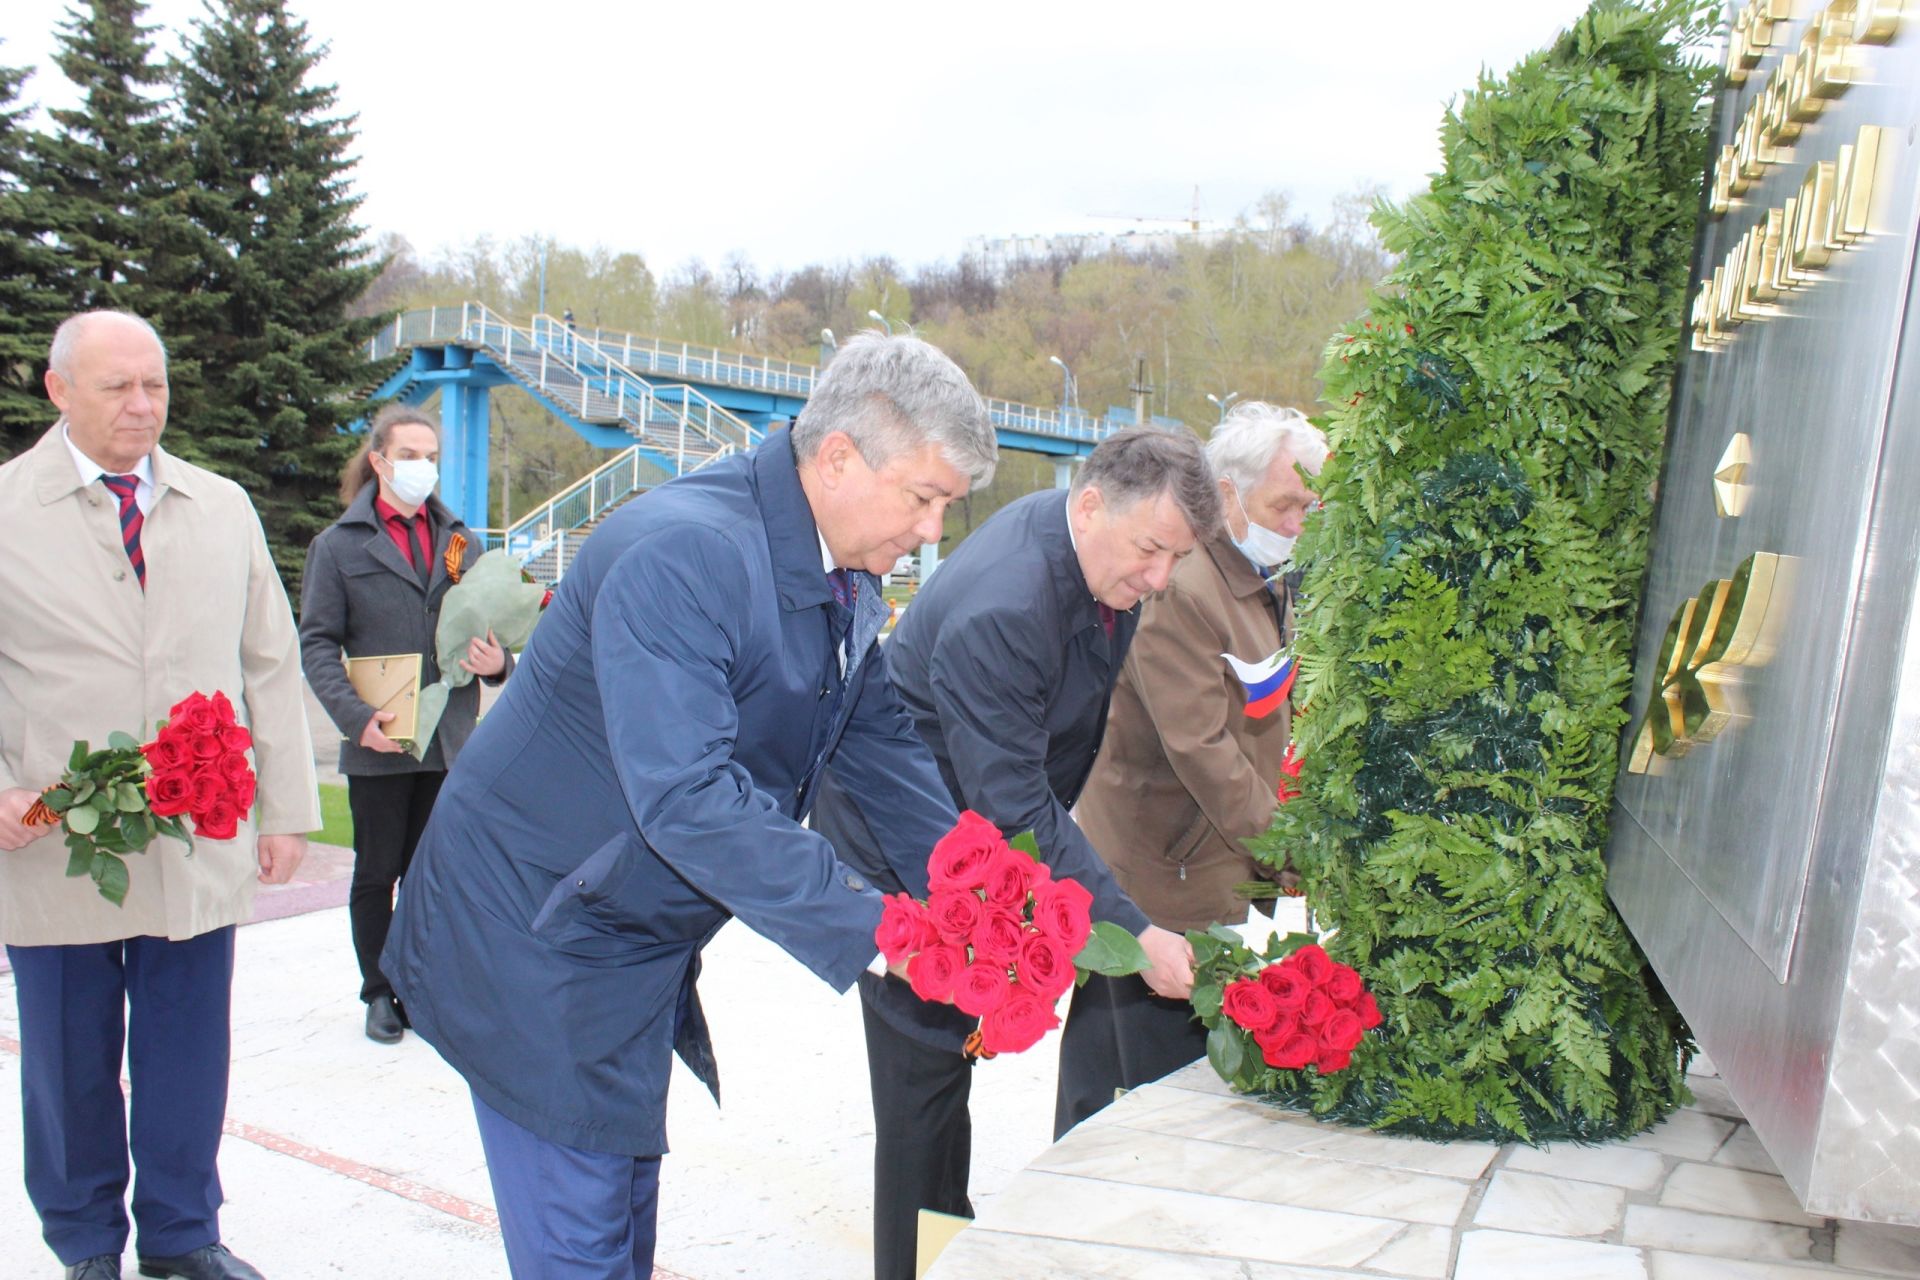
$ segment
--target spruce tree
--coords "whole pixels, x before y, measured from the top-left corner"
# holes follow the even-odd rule
[[[0,67],[0,462],[30,446],[54,415],[44,393],[45,352],[53,329],[70,308],[70,291],[60,259],[44,233],[44,217],[36,207],[35,157],[39,136],[25,121],[32,107],[21,99],[21,89],[31,72],[25,68]]]
[[[363,346],[383,317],[351,317],[348,309],[380,271],[353,218],[361,200],[350,191],[352,119],[334,114],[336,89],[315,76],[326,49],[310,44],[306,24],[291,17],[281,0],[210,0],[183,60],[175,66],[193,193],[190,211],[211,245],[199,286],[213,312],[187,340],[204,373],[205,403],[193,426],[197,446],[212,465],[251,490],[288,589],[295,599],[306,544],[338,513],[332,495],[355,442],[342,429],[362,412],[351,396],[367,377]]]
[[[181,352],[182,340],[204,319],[204,302],[193,289],[193,278],[204,255],[203,241],[187,217],[183,145],[165,95],[168,77],[154,53],[154,27],[141,22],[147,6],[139,0],[91,0],[70,8],[58,29],[53,62],[81,92],[80,106],[50,112],[55,129],[38,140],[33,164],[32,207],[55,247],[69,280],[68,310],[104,307],[128,309],[150,320],[169,344],[171,393],[170,422],[190,421],[196,404],[197,369]],[[168,447],[194,456],[185,431],[169,436]]]

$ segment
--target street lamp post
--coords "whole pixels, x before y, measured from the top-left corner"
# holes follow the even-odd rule
[[[1073,375],[1065,362],[1058,355],[1049,357],[1049,362],[1062,370],[1063,382],[1061,405],[1061,417],[1064,426],[1070,409],[1074,402]]]
[[[1240,397],[1238,392],[1229,392],[1223,397],[1217,397],[1210,393],[1206,394],[1206,399],[1217,407],[1219,415],[1218,421],[1223,421],[1231,404]]]
[[[828,364],[837,350],[837,344],[833,330],[823,327],[820,332],[820,347],[819,364],[823,368]]]
[[[866,313],[867,317],[881,324],[888,336],[893,336],[894,332],[893,327],[886,317],[877,310],[871,309]]]

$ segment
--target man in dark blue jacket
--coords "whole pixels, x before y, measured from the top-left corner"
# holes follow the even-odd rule
[[[1165,588],[1176,564],[1221,524],[1219,495],[1198,441],[1184,432],[1133,430],[1110,437],[1087,459],[1068,494],[1053,489],[1021,498],[995,514],[938,569],[907,610],[886,647],[891,678],[957,807],[974,809],[1011,835],[1030,829],[1055,876],[1077,879],[1093,894],[1092,914],[1138,934],[1153,966],[1143,977],[1157,994],[1182,999],[1191,991],[1191,951],[1181,936],[1155,927],[1122,890],[1070,814],[1101,744],[1110,699],[1145,595]],[[870,973],[860,977],[876,1123],[875,1264],[877,1280],[913,1280],[919,1208],[968,1216],[970,1060],[961,1050],[976,1022],[948,1006],[922,1003],[903,981]],[[848,863],[889,892],[906,888],[921,897],[921,879],[897,875],[884,834],[888,816],[836,761],[812,820]]]
[[[926,856],[956,815],[934,764],[892,691],[876,634],[889,613],[876,577],[912,547],[938,538],[945,506],[991,474],[996,446],[983,404],[957,366],[918,339],[865,334],[842,348],[792,430],[663,487],[618,511],[585,542],[503,695],[459,756],[413,860],[382,962],[415,1027],[470,1083],[511,1266],[517,1277],[645,1280],[650,1274],[670,1061],[675,1050],[719,1097],[710,1043],[694,988],[701,947],[734,915],[842,991],[874,960],[881,895],[802,825],[827,761],[874,815],[883,857],[924,889]]]

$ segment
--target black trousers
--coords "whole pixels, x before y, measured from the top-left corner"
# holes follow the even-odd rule
[[[391,922],[396,885],[404,877],[446,775],[444,771],[430,770],[394,774],[347,777],[349,802],[354,825],[355,861],[349,896],[349,912],[353,942],[362,976],[361,999],[366,1002],[394,992],[378,964]]]
[[[956,1049],[938,1050],[897,1030],[862,1000],[875,1123],[874,1280],[915,1280],[918,1212],[922,1208],[968,1218],[974,1215],[967,1191],[971,1154],[970,1091],[973,1063]]]
[[[1114,1100],[1116,1092],[1150,1083],[1206,1054],[1206,1030],[1187,1001],[1166,999],[1153,994],[1136,974],[1115,979],[1094,974],[1074,994],[1062,1034],[1056,1108],[1055,1139]]]

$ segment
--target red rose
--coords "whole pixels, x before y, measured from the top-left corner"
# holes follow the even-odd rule
[[[1283,963],[1268,966],[1261,972],[1260,980],[1274,998],[1277,1006],[1283,1013],[1298,1014],[1304,1007],[1308,996],[1313,990],[1312,982],[1294,968]]]
[[[974,891],[958,889],[944,889],[933,892],[928,903],[929,919],[943,941],[960,946],[968,945],[974,930],[985,913],[985,906]]]
[[[1044,1000],[1056,1000],[1073,985],[1075,974],[1072,956],[1058,940],[1043,933],[1032,932],[1025,935],[1017,963],[1018,978],[1023,985]]]
[[[1316,990],[1309,995],[1300,1015],[1302,1023],[1307,1027],[1316,1030],[1324,1025],[1339,1009],[1323,991]]]
[[[1283,1045],[1294,1037],[1303,1033],[1304,1029],[1297,1018],[1283,1014],[1271,1025],[1263,1030],[1255,1031],[1251,1034],[1256,1043],[1264,1052],[1270,1048]]]
[[[1316,944],[1307,944],[1291,954],[1287,960],[1317,987],[1325,984],[1333,973],[1334,963],[1323,949]]]
[[[1051,881],[1035,890],[1033,921],[1036,928],[1059,941],[1071,955],[1077,956],[1091,932],[1092,894],[1076,881],[1070,878]]]
[[[1009,987],[1006,1000],[982,1020],[982,1049],[995,1054],[1023,1051],[1039,1041],[1046,1032],[1059,1024],[1051,1002],[1044,1000],[1021,984],[1015,983]]]
[[[983,916],[972,932],[970,939],[975,959],[992,963],[1004,968],[1011,965],[1020,955],[1027,932],[1020,920],[1010,913],[990,908]]]
[[[1343,1052],[1352,1050],[1360,1041],[1365,1031],[1358,1016],[1349,1010],[1339,1010],[1319,1028],[1318,1035],[1323,1048]]]
[[[1313,1064],[1322,1075],[1345,1069],[1350,1064],[1351,1056],[1350,1051],[1340,1050],[1324,1050],[1315,1057]]]
[[[204,768],[191,775],[191,799],[190,810],[197,817],[210,811],[214,804],[227,797],[230,789],[226,781],[216,769]]]
[[[1229,983],[1223,992],[1222,1012],[1235,1023],[1251,1031],[1259,1031],[1271,1026],[1281,1018],[1281,1012],[1272,995],[1260,980],[1252,978],[1242,978]]]
[[[236,724],[223,727],[220,731],[220,739],[224,750],[231,752],[245,752],[252,744],[251,732],[246,728]]]
[[[165,772],[156,772],[147,780],[146,788],[149,807],[156,817],[173,817],[187,812],[190,806],[192,789],[188,776],[179,770],[169,770]]]
[[[229,840],[235,837],[239,815],[238,809],[231,800],[223,797],[204,813],[195,815],[194,824],[196,834],[211,840]]]
[[[1336,963],[1333,971],[1324,988],[1329,997],[1338,1005],[1349,1008],[1365,988],[1357,971],[1348,966]]]
[[[1294,1035],[1283,1041],[1261,1044],[1263,1060],[1269,1066],[1282,1070],[1299,1070],[1314,1062],[1320,1053],[1319,1041],[1310,1034],[1303,1032]]]
[[[962,970],[953,988],[953,1002],[960,1011],[971,1016],[981,1017],[998,1008],[1007,998],[1012,985],[1004,968],[985,962],[974,962]]]
[[[252,771],[246,756],[240,752],[229,751],[219,757],[217,764],[218,773],[231,784],[236,784],[244,777],[250,776]]]
[[[1359,1019],[1362,1027],[1369,1030],[1380,1025],[1383,1019],[1374,997],[1370,992],[1363,992],[1351,1009]]]
[[[140,749],[151,769],[155,773],[177,770],[188,764],[192,758],[189,746],[182,737],[163,734]]]
[[[224,752],[218,731],[192,738],[190,749],[194,760],[204,763],[217,760]]]
[[[875,944],[885,957],[889,965],[893,965],[937,940],[925,906],[904,893],[885,896],[882,916],[875,932]]]
[[[216,732],[221,724],[212,704],[202,695],[195,693],[173,707],[170,713],[169,728],[177,721],[196,737]]]
[[[235,713],[230,701],[223,691],[216,691],[209,701],[217,722],[222,727],[230,727],[237,723]]]
[[[966,965],[965,957],[959,948],[943,944],[937,944],[919,951],[908,960],[908,979],[913,992],[923,1000],[940,1001],[951,995],[959,973]]]
[[[988,869],[983,886],[988,904],[1017,912],[1024,910],[1038,864],[1026,854],[1008,847],[997,851]]]
[[[935,845],[929,859],[929,883],[932,890],[951,888],[972,890],[982,888],[996,852],[1005,845],[998,827],[969,809],[961,814],[952,830]]]

